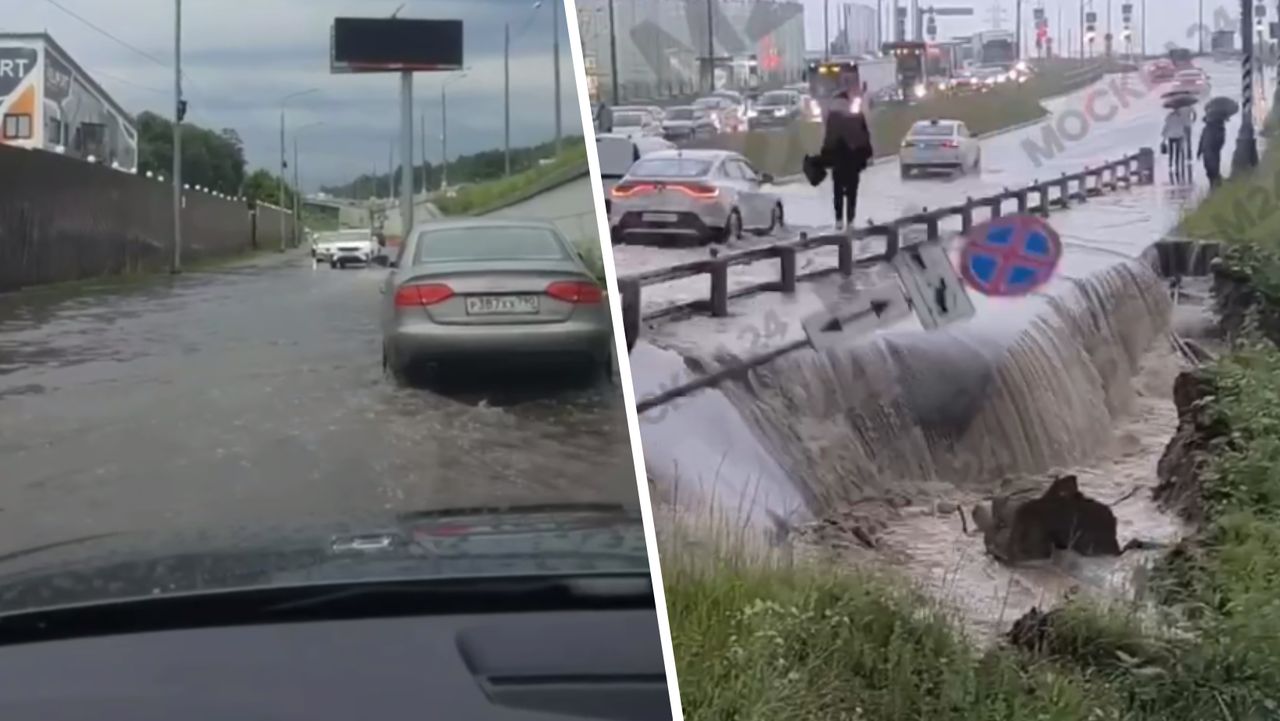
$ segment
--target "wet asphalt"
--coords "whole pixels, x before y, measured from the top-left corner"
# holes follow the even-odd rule
[[[579,372],[457,374],[424,387],[399,387],[382,373],[377,312],[384,269],[317,269],[303,250],[181,275],[32,289],[0,297],[0,553],[95,533],[211,529],[223,533],[319,523],[379,524],[399,512],[464,506],[603,501],[635,506],[637,493],[621,391],[615,380],[584,380]]]

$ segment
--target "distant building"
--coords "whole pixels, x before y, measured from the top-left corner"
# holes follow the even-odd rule
[[[875,7],[851,3],[843,5],[843,16],[841,20],[841,31],[835,42],[839,53],[856,56],[877,54],[881,48],[877,38],[877,11]]]
[[[115,167],[128,172],[136,172],[138,161],[138,139],[136,126],[128,113],[46,33],[0,34],[0,143],[55,152]]]

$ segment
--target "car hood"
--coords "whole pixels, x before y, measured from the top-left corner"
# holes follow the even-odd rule
[[[162,593],[194,593],[252,587],[388,580],[504,576],[610,574],[648,574],[647,551],[639,512],[618,506],[576,505],[499,509],[449,509],[404,514],[389,522],[364,526],[345,524],[271,529],[250,534],[242,532],[190,533],[179,536],[153,533],[105,534],[3,555],[3,563],[26,565],[26,570],[0,571],[0,613],[136,598]]]

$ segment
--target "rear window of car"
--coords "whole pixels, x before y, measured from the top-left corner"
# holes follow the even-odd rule
[[[682,107],[670,109],[666,114],[668,119],[681,120],[690,120],[694,119],[696,114],[693,108]]]
[[[697,107],[706,107],[717,108],[729,104],[724,98],[714,97],[708,97],[696,100],[693,104]]]
[[[916,124],[911,131],[911,136],[922,137],[945,137],[954,136],[956,129],[956,125],[952,123],[944,123],[934,124],[925,123],[921,124]]]
[[[640,126],[644,124],[644,115],[637,112],[627,112],[616,114],[613,119],[615,126],[625,127]]]
[[[548,229],[533,227],[495,227],[475,226],[424,231],[418,240],[415,263],[462,261],[533,260],[563,260],[569,257],[565,248],[556,235]]]
[[[787,105],[794,102],[794,94],[783,92],[771,92],[763,95],[760,100],[760,104],[765,105]]]
[[[632,168],[629,174],[633,176],[646,177],[701,177],[708,173],[712,165],[710,160],[686,158],[642,158]]]

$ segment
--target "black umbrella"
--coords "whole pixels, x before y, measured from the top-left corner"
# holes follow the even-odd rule
[[[1198,99],[1194,95],[1179,93],[1172,93],[1164,95],[1163,107],[1170,109],[1175,109],[1194,106],[1198,104]]]
[[[1212,117],[1225,119],[1234,116],[1239,110],[1239,104],[1234,100],[1228,97],[1220,96],[1209,100],[1205,106],[1204,111],[1206,118]]]

